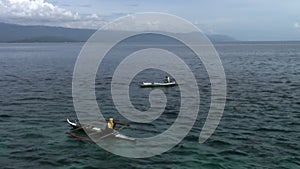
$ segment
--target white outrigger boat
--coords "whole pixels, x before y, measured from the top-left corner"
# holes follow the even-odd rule
[[[67,120],[68,124],[72,127],[73,127],[73,131],[79,130],[83,130],[83,128],[91,131],[93,135],[97,136],[99,139],[99,140],[107,137],[108,138],[113,138],[125,140],[130,141],[135,141],[135,138],[129,137],[124,135],[120,133],[116,130],[113,130],[113,132],[109,132],[109,133],[105,130],[98,127],[96,127],[89,125],[82,125],[79,123],[75,121],[76,122],[71,122],[68,118]],[[75,134],[71,131],[69,132],[67,132],[65,133],[73,137],[83,140],[88,140],[93,142],[97,142],[96,141],[91,139],[88,137],[83,137]]]
[[[139,85],[142,87],[164,87],[177,85],[178,84],[174,81],[172,82],[166,82],[162,83],[154,82],[153,83],[149,82],[143,82]]]

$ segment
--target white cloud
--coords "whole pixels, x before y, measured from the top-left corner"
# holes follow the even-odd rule
[[[295,29],[296,28],[300,28],[300,23],[296,22],[294,24]]]
[[[105,22],[102,18],[95,14],[87,15],[83,15],[54,5],[43,0],[0,0],[0,22],[4,22],[21,24],[28,25],[41,25],[60,26],[67,27],[88,28],[98,28]]]
[[[149,13],[145,12],[147,13],[130,14],[125,17],[121,19],[114,20],[114,21],[108,24],[103,27],[104,30],[109,30],[136,31],[159,31],[163,32],[180,33],[185,33],[192,32],[196,31],[196,29],[186,22],[186,21],[176,17],[177,16],[160,13],[150,12]]]

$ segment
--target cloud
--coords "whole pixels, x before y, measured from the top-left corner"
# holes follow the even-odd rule
[[[104,19],[95,14],[83,15],[54,5],[43,0],[0,0],[0,22],[4,22],[21,24],[26,25],[40,25],[61,26],[66,27],[87,28],[98,28],[105,23]]]
[[[185,33],[194,32],[196,28],[192,27],[183,20],[175,17],[176,16],[171,15],[167,15],[160,13],[155,13],[151,12],[149,13],[128,14],[127,17],[123,17],[122,19],[118,19],[113,22],[106,25],[101,29],[107,30],[124,31],[158,31],[162,32],[181,33]]]
[[[295,29],[296,28],[300,28],[300,23],[296,22],[294,24]]]

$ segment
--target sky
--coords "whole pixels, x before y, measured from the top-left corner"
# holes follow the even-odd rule
[[[143,12],[162,12],[172,14],[186,19],[208,34],[222,34],[230,36],[238,40],[261,41],[300,40],[300,0],[0,0],[0,22],[28,25],[41,25],[56,26],[76,28],[84,28],[97,29],[106,23],[110,22],[117,18],[131,14]]]

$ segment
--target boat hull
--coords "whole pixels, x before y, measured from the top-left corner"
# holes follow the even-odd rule
[[[78,123],[74,122],[71,122],[68,118],[67,120],[68,124],[75,130],[83,130],[83,128],[86,130],[88,130],[96,137],[100,140],[101,139],[108,138],[112,138],[124,140],[131,141],[135,141],[135,138],[134,138],[121,134],[119,131],[115,130],[108,131],[100,128],[87,125],[82,125]],[[69,132],[65,133],[73,137],[78,138],[82,140],[89,140],[95,142],[96,142],[95,140],[91,140],[90,138],[79,136],[71,132]]]
[[[143,82],[143,83],[139,85],[142,87],[163,87],[174,86],[178,84],[176,82],[164,83],[158,83],[154,82],[154,83],[147,82]]]

